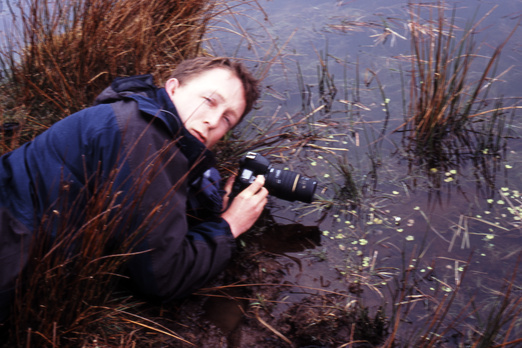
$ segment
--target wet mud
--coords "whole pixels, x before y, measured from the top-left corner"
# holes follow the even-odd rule
[[[264,230],[249,235],[241,241],[239,251],[229,266],[220,277],[194,295],[167,308],[162,309],[162,320],[168,320],[166,326],[192,344],[173,339],[168,346],[191,347],[224,347],[231,348],[254,347],[336,347],[356,340],[360,342],[352,347],[372,347],[382,341],[386,331],[384,319],[379,311],[370,315],[354,301],[348,301],[349,297],[345,294],[327,290],[327,283],[324,290],[299,287],[289,281],[288,273],[305,271],[302,261],[290,254],[317,248],[320,244],[320,230],[315,226],[306,226],[298,224],[281,225],[264,220]]]

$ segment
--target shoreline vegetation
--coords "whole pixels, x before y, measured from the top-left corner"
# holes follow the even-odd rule
[[[59,119],[92,104],[95,97],[113,81],[115,77],[151,73],[158,84],[162,84],[177,62],[204,53],[201,47],[208,23],[219,13],[220,2],[204,0],[174,1],[163,0],[130,2],[119,0],[60,0],[51,2],[38,0],[21,0],[15,8],[14,4],[9,7],[13,21],[10,32],[6,30],[0,60],[3,76],[2,90],[4,123],[11,120],[19,123],[20,141],[12,139],[13,144],[4,144],[4,152],[37,134]]]
[[[120,266],[130,255],[133,239],[109,257],[100,254],[118,216],[108,222],[106,212],[116,209],[106,197],[111,187],[100,187],[93,195],[85,215],[92,217],[87,225],[49,253],[35,247],[24,282],[17,294],[14,313],[3,329],[7,347],[299,347],[517,347],[522,341],[516,334],[522,327],[522,301],[518,270],[522,255],[520,250],[509,255],[514,265],[490,292],[491,301],[486,305],[464,294],[474,254],[467,260],[455,260],[455,276],[451,281],[438,279],[430,260],[422,260],[425,241],[419,242],[417,249],[390,243],[401,256],[402,266],[396,268],[376,266],[376,258],[364,257],[360,252],[369,242],[365,234],[345,243],[345,230],[336,234],[296,223],[280,224],[268,210],[249,234],[239,240],[239,251],[230,266],[218,279],[188,298],[163,306],[144,302],[118,287]],[[429,178],[433,191],[442,190],[447,180],[457,176],[451,165],[470,160],[488,184],[490,165],[501,157],[511,135],[506,130],[520,106],[490,95],[501,51],[519,24],[493,52],[475,82],[471,78],[477,53],[473,35],[482,18],[460,31],[456,29],[455,12],[443,0],[428,4],[409,3],[409,38],[402,36],[389,25],[360,21],[342,21],[331,29],[357,33],[365,27],[382,30],[376,41],[410,40],[411,54],[401,69],[403,119],[401,128],[390,129],[390,99],[377,71],[366,71],[362,80],[358,61],[354,63],[355,78],[341,87],[329,69],[329,52],[318,52],[316,96],[300,74],[295,80],[302,98],[302,112],[292,115],[279,108],[273,116],[255,112],[254,117],[216,147],[222,173],[231,172],[243,152],[260,149],[286,165],[300,167],[289,160],[313,149],[314,163],[322,158],[336,174],[324,174],[333,196],[322,195],[303,215],[319,214],[318,221],[346,219],[346,230],[355,229],[355,219],[400,230],[406,223],[406,219],[387,217],[381,201],[391,201],[390,196],[369,204],[365,196],[374,189],[382,154],[379,147],[391,133],[403,136],[396,146],[411,170]],[[235,3],[210,0],[91,0],[21,0],[18,7],[10,7],[13,23],[0,49],[2,80],[0,87],[0,154],[6,153],[34,137],[59,119],[92,104],[93,99],[117,77],[151,73],[160,86],[178,61],[210,53],[204,49],[205,37],[214,22],[223,13],[235,14]],[[340,291],[329,288],[330,280],[321,276],[321,288],[293,284],[285,280],[285,272],[307,269],[306,262],[320,269],[335,267],[336,280],[346,287]],[[371,168],[363,180],[346,155],[349,150],[331,134],[348,130],[358,147],[360,138],[366,138]],[[382,129],[359,120],[368,109],[361,97],[362,89],[371,90],[381,99],[384,116]],[[345,252],[345,269],[329,262],[331,250],[321,247],[321,237],[342,240],[338,252]],[[473,220],[486,221],[461,215],[449,247],[450,251],[460,238],[465,246]],[[515,217],[521,218],[522,199],[517,191],[502,196]],[[277,48],[267,62],[257,61],[257,75],[264,79],[271,64],[282,58],[283,47]],[[345,109],[345,124],[332,117],[339,102]],[[365,305],[364,293],[379,294],[380,304]],[[284,101],[285,95],[272,86],[264,90]],[[79,240],[83,241],[74,256],[65,252]],[[252,7],[266,15],[257,0],[248,0]],[[520,224],[512,224],[509,231],[520,234]],[[307,253],[306,261],[291,255],[296,252]],[[247,37],[247,30],[239,30],[239,36]],[[357,250],[353,257],[347,250]]]

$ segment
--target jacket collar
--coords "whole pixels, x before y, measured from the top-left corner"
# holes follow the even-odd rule
[[[216,164],[215,156],[206,146],[195,137],[183,126],[176,108],[164,88],[157,88],[154,95],[149,95],[151,98],[138,94],[133,94],[126,96],[135,100],[138,104],[139,110],[161,121],[166,127],[176,141],[181,151],[188,160],[191,168],[191,178],[199,177],[205,171]]]
[[[124,99],[131,99],[137,102],[140,111],[153,117],[161,121],[176,141],[184,156],[188,159],[192,178],[199,177],[206,170],[215,165],[216,161],[212,152],[183,126],[176,108],[172,102],[165,89],[156,87],[151,74],[118,78],[96,98],[95,104],[115,102]]]

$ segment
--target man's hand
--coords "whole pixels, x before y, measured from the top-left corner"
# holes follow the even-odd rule
[[[222,214],[222,218],[227,221],[235,238],[248,230],[260,216],[267,202],[268,190],[264,187],[265,177],[261,176],[257,176],[256,180],[236,196],[226,211]],[[224,205],[226,207],[228,203],[228,195],[231,191],[235,177],[230,177],[226,183],[225,190],[227,193]]]

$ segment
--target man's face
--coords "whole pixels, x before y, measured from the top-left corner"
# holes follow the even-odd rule
[[[182,121],[189,132],[205,144],[207,148],[211,148],[231,129],[239,122],[246,106],[244,89],[241,80],[230,71],[222,68],[214,68],[189,79],[181,85],[177,79],[173,78],[167,81],[165,88],[176,108]]]

